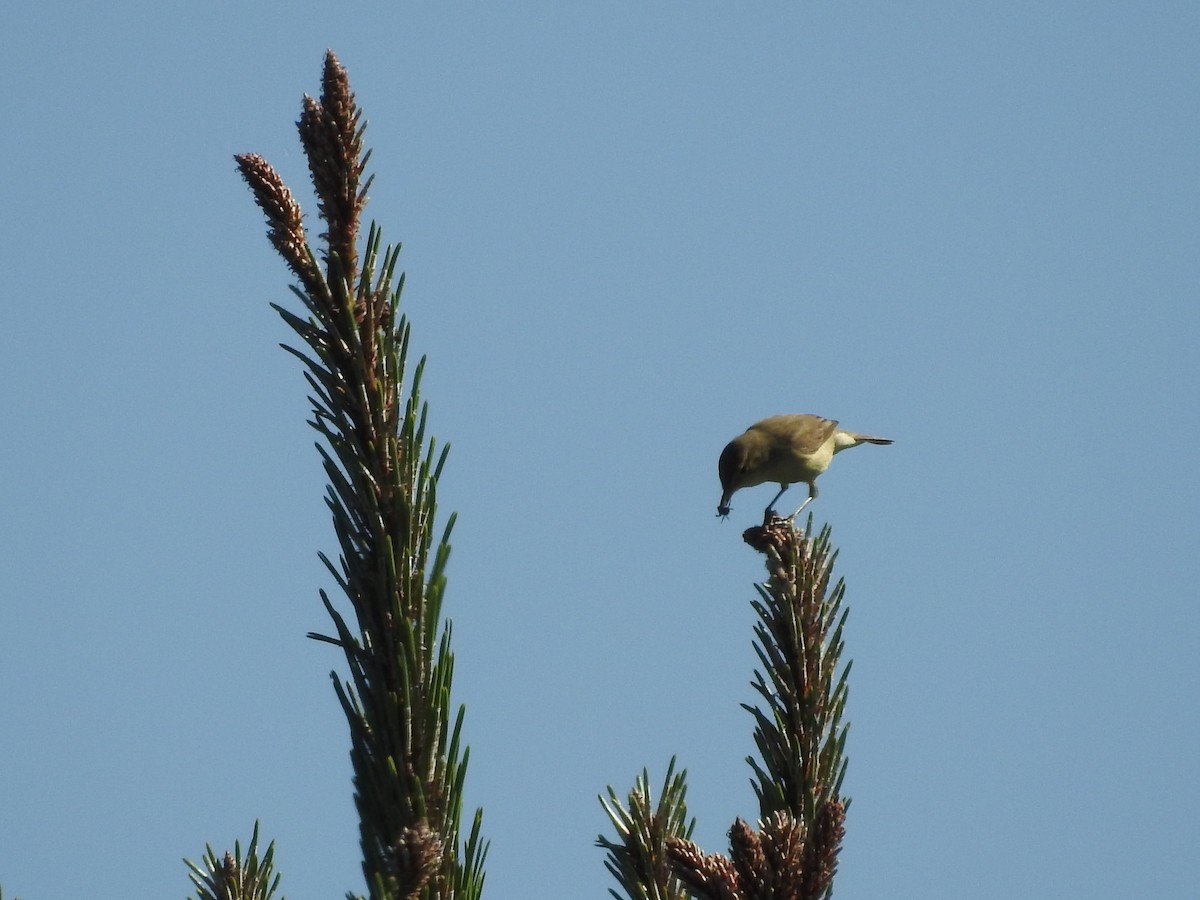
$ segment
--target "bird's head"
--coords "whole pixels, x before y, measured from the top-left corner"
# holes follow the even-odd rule
[[[722,488],[722,495],[717,510],[719,516],[723,518],[728,516],[731,510],[729,503],[731,497],[734,492],[745,484],[741,479],[746,463],[746,451],[745,442],[739,438],[730,442],[724,449],[719,459],[718,470],[719,477]]]

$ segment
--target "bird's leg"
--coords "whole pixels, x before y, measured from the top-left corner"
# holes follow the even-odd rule
[[[815,483],[809,483],[809,496],[801,505],[787,520],[789,523],[793,523],[797,517],[813,499],[817,498],[818,492]]]
[[[764,512],[764,520],[771,515],[775,504],[790,486],[790,484],[781,484],[781,489],[767,506]]]

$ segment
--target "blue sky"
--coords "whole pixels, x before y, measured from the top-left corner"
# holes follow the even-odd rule
[[[485,807],[490,897],[601,897],[612,883],[592,842],[607,824],[595,796],[679,755],[704,848],[722,851],[730,822],[755,813],[749,782],[752,585],[764,572],[740,536],[772,494],[767,486],[738,494],[731,523],[717,520],[716,458],[725,442],[759,417],[810,411],[897,441],[839,456],[812,511],[833,526],[850,609],[850,808],[838,898],[1185,897],[1195,892],[1200,724],[1197,340],[1200,336],[1200,8],[1193,3],[889,3],[151,4],[8,4],[1,14],[1,400],[6,411],[0,597],[0,884],[25,899],[186,896],[184,858],[246,838],[256,817],[276,846],[286,896],[306,900],[361,889],[344,723],[327,679],[337,652],[303,636],[328,627],[316,590],[329,586],[315,552],[334,548],[298,364],[275,346],[290,336],[267,302],[291,303],[287,277],[230,157],[251,150],[271,159],[315,217],[294,125],[302,92],[317,93],[323,50],[339,53],[366,114],[376,182],[368,212],[403,249],[406,299],[436,434],[453,445],[439,499],[458,514],[447,594],[472,757],[468,801]]]

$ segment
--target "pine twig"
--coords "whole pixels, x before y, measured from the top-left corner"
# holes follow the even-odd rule
[[[239,841],[235,843],[234,850],[218,858],[212,847],[207,845],[201,866],[185,859],[190,878],[197,891],[196,900],[272,900],[280,882],[280,875],[273,871],[274,841],[269,845],[261,858],[258,853],[259,823],[255,822],[250,842],[243,857]]]
[[[463,786],[469,754],[461,742],[463,710],[451,717],[450,700],[453,666],[449,626],[442,627],[441,610],[454,516],[450,516],[439,538],[435,536],[436,488],[448,451],[427,434],[427,407],[419,397],[424,359],[417,364],[405,391],[410,331],[406,316],[397,316],[404,275],[395,273],[400,247],[383,247],[380,231],[373,223],[359,254],[360,219],[372,178],[364,176],[370,154],[363,145],[365,127],[344,67],[331,52],[326,54],[320,98],[305,97],[298,126],[325,229],[319,258],[307,241],[298,204],[277,174],[261,157],[246,153],[235,158],[268,222],[268,237],[301,283],[294,291],[307,311],[307,318],[272,304],[301,340],[301,347],[284,347],[302,362],[312,405],[311,425],[322,438],[317,446],[329,484],[326,496],[340,550],[337,560],[319,555],[350,606],[351,615],[341,612],[323,590],[320,597],[333,623],[333,634],[309,637],[341,647],[350,673],[346,681],[332,673],[334,689],[349,724],[364,873],[372,898],[476,899],[482,888],[486,843],[481,839],[479,811],[465,840],[460,837]]]
[[[758,832],[739,819],[730,830],[730,856],[706,855],[688,839],[667,841],[673,871],[694,897],[712,900],[823,900],[831,896],[848,803],[840,794],[846,768],[844,749],[848,725],[843,724],[849,666],[840,666],[846,612],[840,608],[845,586],[841,580],[829,588],[836,552],[832,549],[828,525],[813,540],[811,515],[807,532],[796,529],[790,521],[772,517],[744,534],[745,541],[765,555],[769,578],[752,605],[758,616],[754,645],[760,664],[751,683],[763,706],[743,705],[755,719],[754,739],[761,759],[748,758],[761,813]]]
[[[666,846],[673,840],[689,840],[696,820],[688,820],[686,801],[686,771],[675,772],[675,759],[671,758],[657,804],[654,802],[647,771],[643,770],[623,805],[610,785],[600,800],[617,833],[618,840],[614,841],[601,835],[596,844],[607,851],[606,867],[622,887],[628,900],[685,900],[687,893],[672,872]],[[623,896],[610,888],[609,893],[618,900]]]

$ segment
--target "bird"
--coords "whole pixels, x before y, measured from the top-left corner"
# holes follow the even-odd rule
[[[837,421],[810,414],[786,414],[769,417],[752,425],[742,434],[730,441],[720,455],[718,470],[722,491],[717,511],[718,516],[725,517],[730,513],[730,498],[739,489],[769,482],[779,483],[780,489],[764,512],[764,517],[771,513],[775,504],[792,483],[806,483],[809,489],[808,497],[788,519],[792,522],[806,506],[819,495],[815,479],[828,468],[834,455],[843,450],[864,443],[887,445],[894,442],[890,439],[841,430]]]

